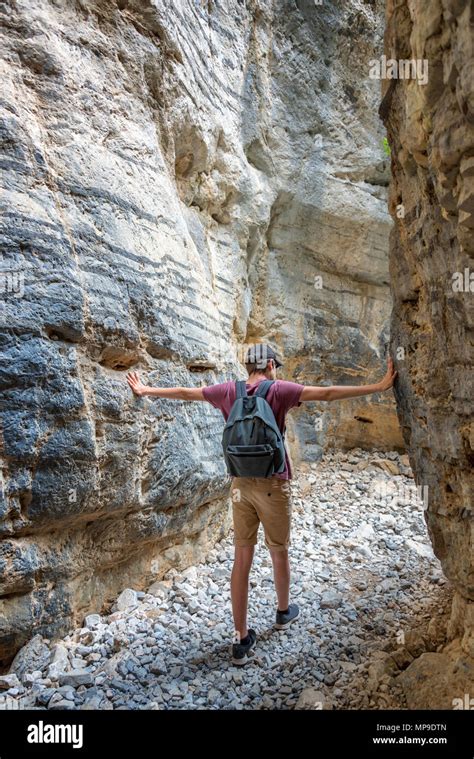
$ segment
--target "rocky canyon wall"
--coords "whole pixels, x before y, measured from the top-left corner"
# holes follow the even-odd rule
[[[384,94],[381,109],[393,151],[390,205],[395,224],[391,239],[390,262],[394,307],[391,329],[392,352],[399,355],[396,395],[402,430],[418,485],[427,489],[427,507],[425,515],[434,550],[456,591],[448,633],[453,642],[445,653],[431,654],[436,659],[412,664],[407,679],[419,685],[411,690],[426,705],[430,700],[447,709],[456,693],[452,682],[469,671],[472,685],[474,646],[474,531],[473,512],[474,478],[473,373],[474,275],[471,270],[474,251],[474,6],[466,0],[433,0],[427,3],[388,1],[385,52],[388,59],[425,61],[428,68],[427,84],[420,86],[412,79],[387,79],[383,84]]]
[[[137,587],[162,575],[168,567],[198,559],[228,526],[227,484],[220,446],[222,417],[207,404],[135,399],[124,382],[128,368],[140,369],[146,382],[187,386],[245,376],[235,349],[243,342],[270,339],[286,359],[285,377],[306,383],[360,383],[380,378],[391,304],[388,282],[387,158],[382,148],[383,130],[378,118],[379,83],[368,78],[368,60],[381,51],[383,4],[356,0],[325,3],[256,0],[215,2],[139,0],[11,0],[3,4],[2,121],[3,214],[2,401],[0,536],[0,661],[6,661],[35,630],[54,637],[89,611],[98,611],[125,585]],[[292,430],[294,456],[313,460],[327,443],[395,448],[403,445],[391,396],[343,402],[323,414],[316,404],[298,409]],[[446,479],[456,491],[463,486],[460,473]]]

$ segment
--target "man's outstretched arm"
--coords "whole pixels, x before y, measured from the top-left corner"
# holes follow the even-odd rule
[[[205,401],[202,387],[196,388],[174,387],[168,388],[147,386],[142,383],[137,372],[131,372],[127,374],[127,381],[134,394],[138,396],[148,396],[169,399],[193,401]]]
[[[390,357],[388,360],[387,371],[384,377],[380,382],[368,385],[352,386],[330,386],[326,387],[318,386],[305,386],[300,395],[300,401],[330,401],[356,397],[378,392],[382,392],[392,387],[397,374],[394,368],[393,361]]]

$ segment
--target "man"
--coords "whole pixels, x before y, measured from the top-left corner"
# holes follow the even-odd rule
[[[288,554],[292,508],[290,482],[292,476],[291,463],[285,446],[285,468],[281,473],[273,474],[270,478],[232,477],[235,558],[231,578],[231,597],[236,640],[233,646],[232,662],[236,664],[245,664],[256,643],[256,630],[247,627],[247,616],[249,575],[253,558],[259,524],[263,525],[266,543],[272,559],[275,586],[278,602],[275,625],[276,629],[286,629],[299,615],[298,605],[289,603],[290,569]],[[305,401],[330,401],[356,397],[391,389],[397,373],[390,357],[385,377],[378,383],[359,386],[309,386],[277,379],[277,368],[283,365],[274,350],[269,345],[259,344],[249,348],[246,355],[246,368],[249,376],[246,384],[247,394],[252,395],[263,380],[274,380],[265,398],[272,409],[280,431],[284,435],[286,413]],[[149,387],[142,384],[136,371],[126,375],[128,383],[136,395],[172,399],[206,401],[221,411],[226,421],[236,397],[235,381],[197,388],[167,388]]]

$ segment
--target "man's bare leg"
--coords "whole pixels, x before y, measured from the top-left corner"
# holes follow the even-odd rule
[[[275,550],[269,549],[271,555],[273,566],[275,588],[278,601],[278,609],[283,611],[289,607],[290,568],[288,554],[288,550]]]
[[[234,630],[239,632],[240,638],[244,638],[248,635],[247,621],[248,599],[249,576],[254,554],[254,545],[250,546],[235,546],[235,552],[234,563],[231,576],[231,594],[234,625]]]

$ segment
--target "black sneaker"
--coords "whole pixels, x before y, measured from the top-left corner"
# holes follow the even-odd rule
[[[248,629],[248,635],[251,639],[247,644],[237,643],[232,644],[232,663],[239,666],[247,663],[252,657],[251,650],[256,646],[256,632],[252,629]]]
[[[299,614],[299,607],[295,604],[289,604],[288,611],[286,614],[277,610],[276,617],[275,628],[282,630],[286,629],[298,618]]]

